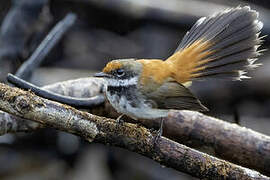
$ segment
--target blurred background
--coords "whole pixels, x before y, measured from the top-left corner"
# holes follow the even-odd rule
[[[260,13],[260,19],[265,24],[261,35],[267,35],[270,31],[270,5],[269,0],[262,0],[258,1],[252,0],[241,1],[231,0],[196,0],[7,0],[0,2],[0,19],[1,23],[0,42],[0,76],[1,82],[5,82],[5,78],[8,71],[14,73],[20,66],[32,53],[55,24],[65,17],[67,13],[72,12],[77,15],[77,21],[56,46],[48,55],[41,67],[35,70],[30,79],[32,83],[41,86],[64,80],[90,76],[95,71],[99,71],[109,60],[124,58],[152,58],[165,59],[172,54],[186,32],[199,17],[206,16],[230,7],[249,5]],[[147,179],[151,180],[174,179],[188,180],[195,179],[185,174],[163,167],[151,160],[119,148],[110,147],[99,144],[90,144],[73,135],[50,129],[44,129],[31,133],[8,134],[0,137],[0,180],[67,179],[120,180],[129,179],[134,180]],[[207,114],[232,122],[237,122],[241,125],[251,128],[259,132],[270,135],[270,70],[269,52],[265,52],[259,61],[264,64],[250,75],[255,78],[239,82],[219,82],[213,81],[193,83],[192,90],[211,111]],[[270,39],[266,36],[263,48],[268,48]]]

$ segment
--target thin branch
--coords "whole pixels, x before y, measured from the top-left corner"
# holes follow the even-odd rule
[[[4,19],[1,25],[0,42],[0,61],[7,59],[11,61],[17,60],[23,53],[25,49],[25,45],[27,41],[32,36],[36,28],[37,23],[39,22],[43,7],[48,3],[48,0],[32,0],[31,2],[28,0],[21,0],[19,1],[12,1],[12,6],[7,14]]]
[[[48,54],[52,48],[56,45],[65,33],[74,23],[76,19],[76,15],[72,13],[69,13],[64,19],[57,23],[57,24],[50,32],[41,43],[34,52],[28,60],[23,63],[16,73],[16,77],[17,76],[23,79],[28,79],[31,75],[35,68],[39,66],[40,64]]]
[[[11,74],[8,74],[7,78],[8,82],[9,82],[18,87],[26,90],[30,90],[36,94],[42,97],[59,102],[70,105],[75,107],[82,108],[91,108],[95,106],[97,106],[105,102],[104,94],[103,96],[102,94],[87,98],[75,98],[73,97],[60,95],[38,87],[15,76]]]
[[[218,159],[208,155],[192,149],[163,137],[160,138],[157,144],[154,143],[155,137],[149,130],[141,126],[129,123],[117,124],[114,120],[100,117],[84,112],[79,111],[71,107],[39,97],[30,92],[28,92],[15,88],[10,87],[4,84],[0,84],[0,109],[11,114],[50,126],[61,130],[78,135],[90,142],[96,142],[121,147],[148,157],[164,165],[200,178],[217,179],[239,179],[250,180],[256,179],[269,180],[269,178],[255,171],[235,165],[226,161]]]

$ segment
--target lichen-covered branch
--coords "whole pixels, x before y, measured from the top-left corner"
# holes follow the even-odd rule
[[[8,133],[27,132],[33,131],[44,127],[42,124],[38,123],[28,120],[20,118],[21,117],[14,116],[8,113],[1,111],[0,112],[0,135],[3,135]]]
[[[101,79],[97,80],[97,78],[82,78],[80,79],[61,82],[46,86],[43,88],[53,92],[67,96],[75,97],[88,98],[94,96],[100,92],[103,86],[102,80]],[[30,132],[40,128],[43,128],[44,126],[38,123],[37,123],[27,120],[22,119],[16,116],[14,116],[8,113],[0,111],[0,135],[3,135],[7,133],[26,132]],[[104,114],[103,107],[102,105],[101,107],[97,107],[93,110],[98,112],[99,110],[100,114]]]
[[[171,112],[165,123],[165,132],[167,137],[170,137],[180,143],[184,143],[190,147],[195,147],[197,150],[201,147],[208,147],[207,149],[211,148],[213,155],[228,160],[237,164],[257,170],[267,175],[270,175],[270,137],[247,128],[211,117],[202,114],[197,112],[187,111],[178,111],[176,112]]]
[[[270,176],[270,137],[244,127],[201,114],[201,113],[190,111],[172,111],[169,117],[164,122],[164,136],[186,145],[214,155],[223,159],[225,159],[237,164],[257,170]],[[45,88],[58,93],[72,94],[73,95],[87,97],[85,92],[91,91],[90,95],[95,96],[101,91],[102,85],[104,83],[102,79],[92,78],[85,78],[81,79],[67,81],[54,84],[44,87]],[[119,116],[114,110],[109,103],[106,103],[101,107],[92,108],[90,111],[96,114],[109,117],[115,118]],[[151,128],[159,125],[159,120],[139,120],[147,127]],[[76,88],[76,92],[70,92]]]
[[[270,149],[270,137],[246,128],[207,116],[200,113],[189,111],[173,111],[164,123],[164,136],[193,148],[209,153],[218,157],[249,168],[255,169],[267,175],[270,174]],[[46,86],[43,88],[53,92],[67,96],[84,98],[88,98],[102,93],[103,85],[104,81],[99,78],[81,78],[57,83]],[[108,102],[100,106],[90,109],[90,112],[103,116],[115,118],[119,116]],[[140,120],[144,125],[150,128],[152,128],[159,125],[159,121]],[[28,127],[27,123],[32,121],[25,121],[25,127]]]
[[[17,88],[12,88],[4,84],[0,84],[0,109],[11,114],[34,121],[68,132],[79,135],[90,142],[97,142],[120,147],[142,154],[164,165],[200,178],[217,179],[270,179],[255,171],[238,166],[223,160],[218,159],[208,155],[192,149],[163,137],[162,136],[155,145],[155,138],[154,134],[144,127],[128,123],[118,124],[113,120],[93,115],[86,112],[79,111],[69,106],[41,98],[29,92],[21,90]]]
[[[164,136],[165,136],[178,142],[207,153],[240,165],[249,168],[255,169],[267,175],[270,175],[270,137],[247,128],[208,116],[198,112],[188,111],[171,111],[168,117],[164,121]],[[158,120],[149,121],[145,120],[141,120],[143,124],[148,127],[152,127],[159,123]]]

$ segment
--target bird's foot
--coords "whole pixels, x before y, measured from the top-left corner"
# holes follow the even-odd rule
[[[164,121],[163,116],[160,121],[160,127],[158,131],[157,132],[157,133],[154,138],[154,146],[156,146],[157,145],[159,140],[161,137],[163,133],[163,125]]]
[[[119,124],[123,124],[124,122],[125,121],[121,118],[125,115],[123,114],[122,114],[116,119],[116,123]]]

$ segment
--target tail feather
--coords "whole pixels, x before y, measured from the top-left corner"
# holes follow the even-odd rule
[[[209,39],[209,40],[216,36],[223,31],[230,22],[231,21],[236,20],[242,16],[246,15],[246,12],[244,11],[240,8],[236,8],[234,9],[228,9],[223,12],[221,12],[209,17],[203,17],[199,20],[197,22],[193,27],[196,26],[196,27],[193,32],[192,29],[187,33],[185,37],[186,41],[182,41],[177,50],[179,50],[188,46],[193,43],[199,38],[203,37]],[[241,21],[241,25],[243,22],[247,22],[245,21]],[[230,32],[227,29],[226,32]],[[246,23],[250,23],[249,21]],[[233,30],[232,28],[229,30]],[[240,27],[241,29],[241,26],[237,26]],[[211,29],[211,31],[208,30]]]
[[[252,38],[250,38],[246,39],[234,44],[231,44],[228,46],[220,48],[213,47],[210,49],[214,48],[217,49],[214,54],[210,55],[208,58],[215,60],[215,61],[221,57],[225,57],[230,55],[237,54],[242,52],[247,51],[250,49],[251,49],[256,52],[257,52],[257,50],[260,45],[256,45],[254,46],[256,40]],[[237,61],[237,59],[233,59],[231,60]],[[217,46],[221,46],[219,45],[217,44]]]
[[[249,10],[248,8],[244,8],[239,10],[239,13],[235,13],[234,16],[230,16],[230,19],[226,20],[228,21],[223,20],[224,22],[220,25],[216,27],[218,33],[217,33],[214,31],[210,30],[206,36],[210,39],[216,42],[218,42],[231,36],[231,35],[243,33],[243,32],[240,31],[247,29],[248,30],[254,30],[252,26],[256,27],[257,25],[257,20],[253,21],[250,20],[255,19],[257,19],[258,15],[259,14],[255,12],[253,13],[248,13],[251,11],[246,11],[244,10]],[[236,11],[239,9],[232,9]],[[245,33],[243,34],[247,35],[248,33],[245,34]],[[229,14],[231,13],[229,12],[228,12]]]
[[[244,71],[240,71],[242,70],[238,71],[225,72],[213,73],[209,73],[209,74],[207,73],[201,76],[201,78],[212,78],[214,76],[215,78],[224,79],[225,79],[225,80],[229,78],[227,77],[233,78],[235,80],[249,79],[251,77],[244,75],[247,73]]]
[[[256,63],[257,57],[261,54],[258,49],[262,43],[262,37],[259,37],[263,24],[262,22],[258,20],[258,13],[246,6],[247,7],[239,7],[226,10],[213,16],[201,18],[197,22],[184,37],[176,51],[172,56],[168,58],[167,62],[173,64],[178,67],[173,69],[174,75],[176,80],[181,83],[195,79],[216,78],[239,80],[243,78],[247,78],[246,71],[255,68],[260,65]]]
[[[221,50],[234,44],[241,44],[243,45],[248,41],[249,46],[251,47],[257,44],[261,44],[261,40],[259,38],[259,33],[258,33],[262,27],[261,23],[254,25],[245,27],[245,28],[238,31],[225,38],[219,39],[218,41],[216,40],[214,45],[208,50]],[[243,41],[245,41],[244,43],[240,43]]]
[[[213,66],[208,66],[207,69],[208,73],[213,72],[217,73],[220,72],[227,72],[233,69],[237,70],[235,71],[241,70],[246,66],[250,66],[250,69],[252,69],[256,68],[258,64],[251,64],[255,62],[253,61],[246,61],[240,60],[240,61],[224,64]],[[256,58],[255,61],[257,60]],[[201,75],[203,75],[202,73]]]
[[[256,47],[254,47],[248,49],[231,54],[225,56],[219,57],[214,61],[212,61],[206,65],[204,69],[200,72],[198,73],[199,75],[195,78],[200,79],[208,77],[213,78],[221,78],[218,76],[213,76],[216,74],[223,74],[222,79],[224,79],[223,75],[224,77],[227,73],[227,79],[237,80],[242,79],[242,73],[254,68],[255,67],[259,66],[259,64],[253,63],[257,61],[257,57],[261,54],[256,51]],[[241,74],[236,72],[241,71]],[[234,76],[238,74],[240,76]]]
[[[220,13],[216,15],[216,18],[208,17],[202,17],[197,25],[196,29],[194,29],[194,32],[188,32],[186,35],[187,38],[186,42],[180,44],[178,50],[186,47],[195,42],[198,38],[199,37],[204,37],[204,33],[205,35],[211,27],[213,28],[213,32],[217,32],[215,31],[214,31],[217,24],[221,18],[223,16],[219,15],[222,13]],[[227,14],[227,16],[231,15],[232,14]],[[226,18],[226,15],[225,16]]]
[[[255,47],[247,48],[249,49],[244,49],[240,51],[236,51],[232,50],[232,52],[228,52],[225,54],[221,56],[212,56],[211,60],[209,61],[207,65],[204,64],[205,69],[203,70],[207,70],[209,67],[218,66],[229,64],[235,62],[241,61],[245,61],[247,62],[250,60],[248,59],[253,59],[259,56],[260,54],[260,53],[256,51],[257,47],[256,45]],[[252,61],[253,63],[256,61]]]

